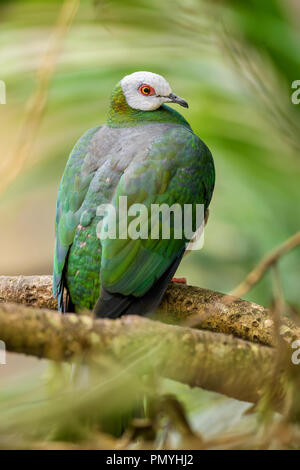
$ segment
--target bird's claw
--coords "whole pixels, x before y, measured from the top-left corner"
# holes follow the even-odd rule
[[[173,277],[171,281],[172,282],[176,283],[187,284],[187,279],[183,277],[184,278],[177,278]]]

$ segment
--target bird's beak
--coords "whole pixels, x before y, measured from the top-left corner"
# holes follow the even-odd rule
[[[170,101],[178,104],[186,108],[188,108],[189,107],[187,102],[182,98],[172,93],[167,97],[171,100]]]

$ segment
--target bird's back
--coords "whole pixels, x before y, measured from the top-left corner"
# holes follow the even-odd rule
[[[101,243],[97,229],[102,216],[96,214],[98,207],[111,201],[122,175],[127,171],[146,161],[153,144],[161,139],[166,133],[178,130],[190,132],[189,128],[176,123],[163,123],[162,122],[122,128],[102,126],[89,132],[89,140],[84,136],[75,147],[70,157],[63,176],[59,193],[57,214],[56,247],[56,258],[60,258],[60,269],[54,272],[57,286],[66,287],[71,300],[70,304],[76,308],[92,309],[98,298],[100,289]],[[72,232],[67,238],[65,232]],[[83,138],[84,142],[80,144]]]

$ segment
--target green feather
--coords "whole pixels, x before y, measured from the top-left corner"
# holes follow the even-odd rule
[[[177,203],[183,208],[184,204],[193,204],[195,200],[199,203],[203,203],[206,209],[209,203],[211,190],[208,179],[213,179],[214,168],[211,162],[211,155],[208,149],[200,139],[184,127],[170,129],[158,140],[153,144],[146,161],[131,164],[120,180],[113,199],[113,203],[118,210],[118,201],[120,196],[129,196],[130,201],[144,203],[147,207],[149,216],[148,225],[150,227],[151,204],[159,204],[166,203],[170,206]],[[187,240],[183,239],[179,240],[170,238],[170,240],[157,239],[135,240],[106,239],[102,240],[101,283],[109,292],[116,292],[126,295],[142,296],[166,270],[184,249]],[[143,188],[143,202],[141,199],[141,188]],[[103,231],[107,220],[103,220]],[[208,182],[207,190],[203,190]]]
[[[88,130],[79,140],[72,151],[68,160],[60,185],[57,201],[55,231],[55,245],[54,256],[53,279],[53,294],[59,298],[59,303],[61,306],[63,290],[63,272],[69,250],[75,235],[76,228],[80,220],[82,205],[91,180],[93,175],[93,171],[82,173],[82,169],[89,145],[93,136],[100,128],[100,126]]]
[[[171,226],[171,240],[155,239],[121,240],[99,239],[96,234],[96,229],[102,217],[95,215],[98,205],[112,201],[118,210],[118,196],[128,196],[128,205],[138,202],[145,204],[150,215],[151,204],[188,204],[203,203],[207,209],[211,198],[214,184],[214,169],[212,157],[207,147],[192,131],[188,123],[179,113],[164,105],[154,111],[141,111],[132,109],[128,106],[119,83],[112,94],[111,106],[106,126],[110,128],[143,128],[148,124],[162,124],[169,123],[174,125],[154,140],[145,157],[138,149],[122,175],[118,167],[120,163],[118,154],[113,154],[101,162],[97,160],[97,148],[90,152],[100,126],[92,129],[85,133],[75,146],[69,158],[59,189],[57,204],[53,289],[61,308],[64,288],[67,288],[71,300],[76,310],[85,308],[93,309],[99,295],[100,283],[109,291],[127,295],[142,296],[168,268],[185,247],[186,240],[177,240],[172,238],[174,230]],[[104,230],[108,219],[104,218],[101,229]]]

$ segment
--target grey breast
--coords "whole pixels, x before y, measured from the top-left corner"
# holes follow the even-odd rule
[[[89,171],[93,171],[94,175],[88,191],[86,201],[93,206],[93,201],[98,204],[106,203],[110,201],[121,177],[132,161],[145,161],[154,141],[158,139],[168,130],[179,126],[175,124],[149,124],[127,128],[111,128],[104,125],[95,134],[89,146],[82,170],[82,172]],[[92,196],[97,194],[97,198]]]
[[[162,136],[167,130],[178,126],[173,124],[160,124],[149,124],[127,128],[112,128],[104,126],[95,134],[90,144],[88,152],[88,157],[93,164],[100,168],[102,164],[108,160],[118,168],[120,172],[124,172],[131,162],[136,159],[142,160],[147,158],[147,155],[154,141]]]

